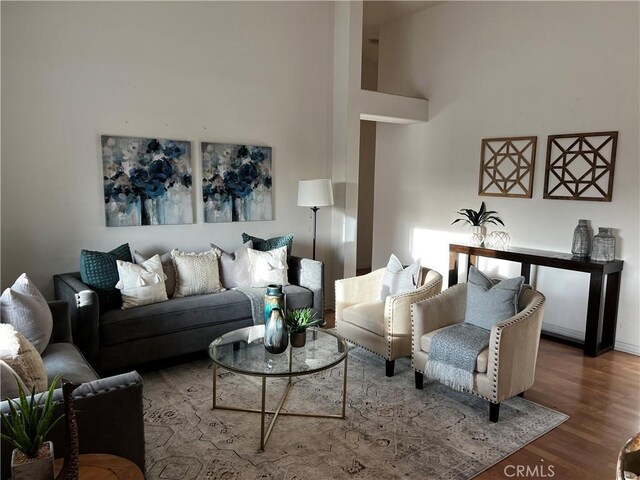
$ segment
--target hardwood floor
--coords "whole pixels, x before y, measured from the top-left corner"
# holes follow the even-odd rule
[[[615,467],[619,450],[631,436],[640,431],[640,357],[616,351],[612,351],[595,358],[585,357],[580,349],[544,339],[540,342],[535,385],[525,393],[524,398],[570,415],[569,419],[561,425],[508,457],[476,478],[482,480],[505,479],[509,478],[602,480],[615,478]],[[333,311],[326,315],[326,327],[331,328],[334,324]]]

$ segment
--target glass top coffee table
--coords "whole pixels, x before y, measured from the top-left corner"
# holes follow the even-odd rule
[[[261,413],[261,427],[260,450],[264,450],[268,438],[279,415],[324,418],[345,418],[348,346],[345,340],[333,332],[313,327],[308,329],[305,347],[295,348],[289,346],[283,354],[272,354],[267,352],[263,344],[264,334],[264,324],[236,330],[223,335],[212,342],[209,347],[209,355],[213,361],[213,409]],[[286,412],[281,411],[292,385],[292,377],[308,375],[332,368],[341,362],[344,366],[343,375],[342,410],[340,414],[325,414]],[[220,405],[216,404],[217,370],[218,366],[240,374],[261,377],[261,409],[251,409]],[[268,377],[287,377],[288,381],[284,392],[275,410],[266,410],[266,381]],[[271,421],[265,433],[265,414],[273,414]]]

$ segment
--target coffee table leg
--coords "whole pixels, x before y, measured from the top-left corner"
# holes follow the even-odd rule
[[[217,371],[217,365],[214,361],[212,364],[213,379],[212,382],[212,395],[213,399],[212,404],[212,409],[213,411],[216,407],[216,393]]]
[[[342,409],[342,417],[340,418],[345,419],[346,403],[347,381],[347,363],[348,355],[346,355],[344,359],[343,385]]]
[[[266,377],[262,376],[261,397],[261,434],[260,447],[260,451],[264,451],[265,441],[265,427],[266,393]]]

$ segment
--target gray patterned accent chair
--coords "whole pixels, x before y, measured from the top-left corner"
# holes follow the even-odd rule
[[[531,288],[524,288],[521,294],[518,313],[492,327],[489,346],[478,355],[473,376],[474,380],[473,394],[488,401],[490,408],[490,422],[498,422],[500,402],[516,395],[521,395],[534,384],[535,371],[544,310],[545,298],[541,293]],[[465,318],[467,283],[454,286],[431,298],[415,303],[411,307],[412,339],[412,366],[415,372],[415,385],[418,390],[423,388],[424,370],[429,358],[430,342],[438,331],[450,325],[463,322]]]
[[[410,305],[439,293],[442,288],[442,275],[431,269],[422,266],[419,285],[415,290],[388,296],[384,302],[380,300],[381,285],[386,268],[382,268],[365,275],[335,281],[335,322],[336,332],[348,341],[379,355],[386,360],[386,376],[391,377],[394,373],[395,359],[411,355],[411,326]]]

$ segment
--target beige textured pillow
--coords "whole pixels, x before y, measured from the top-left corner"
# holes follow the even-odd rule
[[[251,263],[251,287],[265,287],[270,284],[283,285],[289,285],[287,274],[288,267],[287,264],[287,246],[267,251],[260,251],[252,249],[248,249],[249,258]]]
[[[47,374],[41,356],[32,344],[19,332],[14,329],[11,325],[5,324],[0,324],[0,359],[6,363],[19,377],[29,393],[35,385],[36,394],[46,390],[48,386]]]
[[[163,271],[163,266],[159,255],[155,255],[139,265],[120,260],[116,260],[119,277],[119,280],[115,287],[120,290],[122,297],[122,309],[126,309],[161,302],[168,300],[165,285],[165,275]]]
[[[11,324],[31,342],[38,352],[42,353],[47,346],[51,336],[53,325],[52,313],[45,299],[24,272],[14,283],[11,287],[6,289],[0,298],[1,322]]]
[[[191,253],[183,252],[176,249],[171,251],[176,277],[176,284],[174,297],[182,297],[220,292],[225,290],[220,280],[218,261],[220,255],[218,250],[210,250],[206,252],[198,253]]]
[[[29,392],[24,383],[17,373],[4,361],[0,359],[0,388],[1,396],[0,400],[15,399],[19,397],[19,393],[18,384],[20,384],[23,390],[27,393]]]

